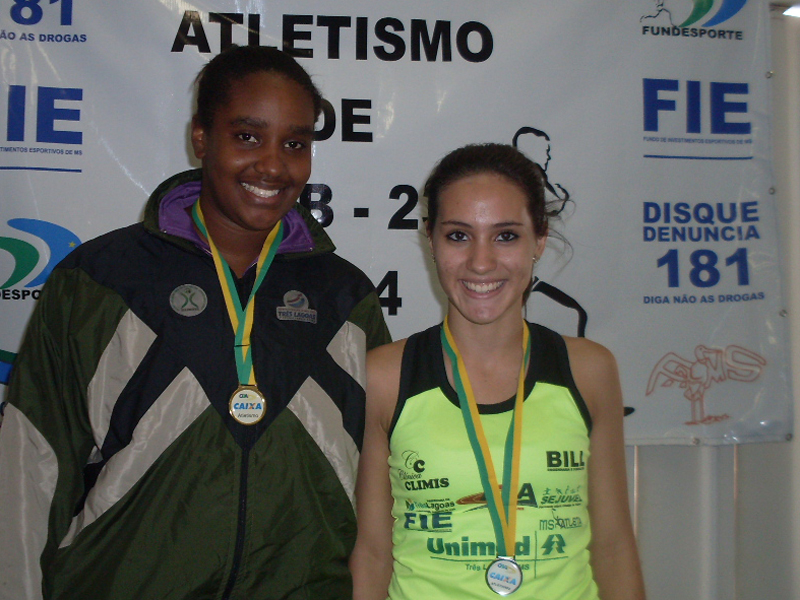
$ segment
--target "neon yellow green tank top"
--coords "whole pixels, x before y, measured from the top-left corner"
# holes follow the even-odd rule
[[[394,570],[389,590],[391,600],[440,600],[497,599],[485,582],[485,569],[497,555],[494,533],[473,454],[459,408],[457,395],[446,380],[439,325],[408,338],[403,358],[398,404],[390,433],[390,476],[393,499]],[[590,526],[587,507],[590,416],[570,373],[565,344],[559,334],[530,323],[532,354],[527,377],[515,554],[523,573],[523,585],[509,597],[518,600],[597,600],[598,594],[589,563]],[[500,404],[481,406],[481,418],[495,465],[502,465],[503,448],[511,417],[514,398]]]

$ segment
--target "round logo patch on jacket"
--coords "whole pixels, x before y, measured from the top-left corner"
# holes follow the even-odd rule
[[[193,284],[184,284],[174,289],[170,296],[170,305],[175,312],[183,316],[190,317],[198,315],[204,311],[207,305],[207,297],[204,291],[199,287]]]

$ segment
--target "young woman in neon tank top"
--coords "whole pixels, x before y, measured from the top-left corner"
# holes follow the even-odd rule
[[[558,341],[542,346],[536,327],[527,325],[521,311],[530,291],[533,267],[544,252],[549,230],[542,169],[514,148],[498,144],[470,145],[450,153],[436,166],[425,187],[429,208],[427,234],[440,283],[448,299],[447,333],[426,336],[426,345],[437,348],[429,363],[440,362],[442,384],[433,392],[407,393],[421,385],[408,382],[403,350],[419,347],[418,341],[401,340],[368,353],[367,420],[356,491],[359,535],[351,561],[355,600],[422,598],[492,598],[501,595],[534,600],[643,600],[644,587],[629,513],[623,441],[621,390],[614,356],[604,347],[586,339],[543,335]],[[552,398],[567,398],[554,404],[586,442],[586,460],[548,445],[548,430],[531,435]],[[477,462],[483,494],[451,496],[461,473],[451,460],[450,477],[436,476],[433,463],[450,454],[463,437],[463,463]],[[498,451],[489,448],[481,423],[492,429],[490,413],[515,398],[508,428],[510,441]],[[582,483],[554,494],[555,485],[524,482],[529,464],[546,458],[542,471],[546,477],[583,477]],[[532,380],[531,370],[545,364],[566,366],[563,386]],[[539,348],[566,348],[559,360],[537,355]],[[461,529],[456,533],[456,522],[481,523],[481,532]],[[420,421],[453,414],[452,421],[431,426]],[[447,442],[440,450],[434,445],[440,431]],[[415,440],[403,451],[399,437]],[[520,494],[503,493],[503,483]],[[437,369],[421,367],[427,377]],[[583,537],[570,538],[574,527]],[[535,347],[527,344],[529,328]],[[425,433],[414,439],[414,429]],[[569,504],[575,498],[583,507]]]

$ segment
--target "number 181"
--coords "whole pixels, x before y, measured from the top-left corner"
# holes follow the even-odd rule
[[[713,250],[696,250],[690,254],[690,261],[692,268],[689,273],[690,282],[697,287],[705,288],[714,286],[720,281],[721,273],[717,267],[718,255]],[[668,287],[680,287],[679,262],[679,254],[677,249],[672,249],[657,260],[657,267],[667,266]],[[736,265],[738,285],[743,286],[749,285],[749,270],[746,248],[740,248],[724,260],[726,266]]]
[[[43,14],[43,10],[40,4],[40,0],[14,0],[13,5],[10,11],[11,18],[17,23],[23,25],[34,25],[41,21]],[[61,6],[60,25],[65,26],[72,25],[72,10],[73,0],[49,0],[50,5],[59,2]]]

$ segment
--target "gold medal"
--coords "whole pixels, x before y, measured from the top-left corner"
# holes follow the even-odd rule
[[[231,397],[229,404],[229,411],[234,420],[243,425],[253,425],[261,421],[266,413],[266,400],[263,394],[259,391],[257,387],[250,385],[240,385]]]
[[[489,566],[486,572],[486,580],[487,584],[491,590],[499,595],[504,596],[511,594],[518,590],[522,582],[522,571],[519,565],[513,558],[498,556]]]

